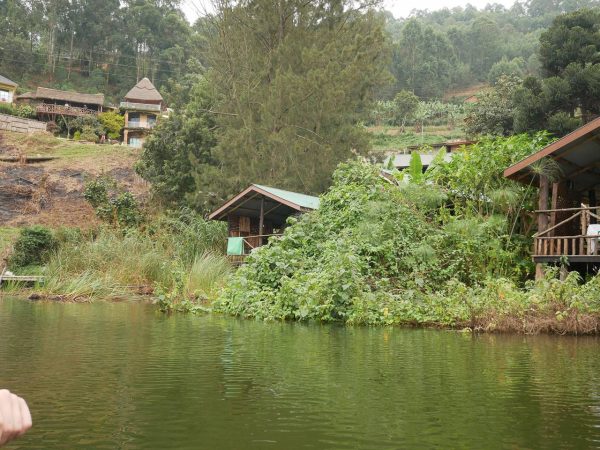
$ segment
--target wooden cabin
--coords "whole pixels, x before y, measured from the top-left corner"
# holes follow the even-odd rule
[[[120,105],[121,110],[125,111],[124,144],[134,147],[142,147],[145,140],[150,131],[165,112],[166,106],[162,96],[148,78],[143,78],[126,94],[124,100]]]
[[[266,243],[270,237],[280,235],[286,226],[286,222],[289,217],[319,208],[319,198],[299,193],[274,188],[256,184],[252,185],[228,201],[222,206],[209,215],[209,219],[228,222],[228,246],[227,253],[235,262],[240,262],[254,249]]]
[[[0,103],[6,103],[11,104],[14,102],[18,85],[18,84],[7,78],[1,75],[0,76]]]
[[[29,104],[35,107],[37,115],[40,120],[55,121],[60,116],[68,116],[73,117],[98,114],[103,111],[104,100],[105,100],[104,94],[89,94],[38,87],[35,92],[30,92],[17,96],[17,102],[23,104]]]
[[[534,235],[533,260],[538,263],[536,277],[542,276],[542,263],[557,264],[567,260],[572,268],[584,272],[595,271],[600,263],[600,118],[592,121],[505,170],[504,176],[525,184],[539,186],[537,218],[537,231]],[[554,173],[552,179],[548,176],[550,171],[542,168],[549,165]],[[545,162],[548,158],[555,163]]]

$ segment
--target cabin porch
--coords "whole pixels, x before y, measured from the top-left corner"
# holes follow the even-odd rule
[[[534,234],[534,243],[533,260],[537,263],[560,263],[564,261],[570,263],[600,263],[600,206],[592,207],[582,205],[578,208],[572,208],[541,210],[535,211],[538,215],[538,222],[547,223],[548,227]]]
[[[503,175],[527,186],[538,186],[537,219],[537,231],[533,236],[533,244],[532,259],[537,263],[536,278],[543,276],[543,264],[566,264],[583,273],[597,273],[600,262],[600,118],[592,121],[506,169]]]

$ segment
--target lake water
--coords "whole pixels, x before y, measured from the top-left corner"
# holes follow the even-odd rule
[[[35,428],[9,448],[38,449],[327,449],[504,448],[513,449],[600,448],[600,339],[544,336],[472,335],[446,331],[267,323],[211,316],[162,315],[151,305],[133,303],[57,304],[0,298],[0,385],[23,395],[31,406]]]

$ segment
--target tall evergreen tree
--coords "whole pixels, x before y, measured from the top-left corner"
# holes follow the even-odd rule
[[[334,167],[354,153],[363,154],[368,150],[369,140],[364,130],[356,125],[366,112],[375,89],[389,79],[385,68],[387,55],[382,22],[371,9],[373,1],[321,0],[308,2],[303,0],[218,0],[216,6],[217,14],[213,23],[216,29],[209,47],[210,76],[219,99],[218,110],[212,111],[219,125],[218,144],[213,154],[219,162],[217,166],[198,165],[201,193],[216,203],[251,183],[261,183],[309,193],[320,193],[327,187]]]

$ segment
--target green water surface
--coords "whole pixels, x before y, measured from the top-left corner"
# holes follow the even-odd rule
[[[445,331],[372,328],[254,322],[216,316],[161,315],[152,305],[133,303],[59,304],[0,298],[0,385],[23,395],[31,406],[35,428],[8,448],[39,449],[340,449],[502,448],[515,449],[600,448],[600,339],[544,336],[471,335]]]

